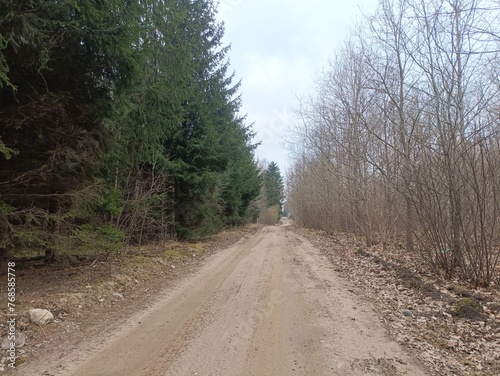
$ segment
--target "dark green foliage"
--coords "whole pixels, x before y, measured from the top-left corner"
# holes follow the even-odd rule
[[[125,239],[125,235],[120,231],[111,225],[94,226],[89,224],[85,224],[74,230],[74,238],[79,241],[74,249],[83,254],[88,254],[90,250],[102,252],[116,251],[123,246],[123,243]]]
[[[253,202],[250,208],[254,216],[258,218],[258,222],[264,224],[269,225],[274,224],[279,221],[282,214],[284,199],[284,188],[283,179],[279,167],[275,162],[271,162],[261,175],[262,185],[258,199]]]
[[[284,186],[283,179],[279,167],[275,162],[271,162],[268,167],[264,174],[264,184],[267,201],[267,205],[270,207],[276,205],[278,205],[281,211],[283,207],[284,193]]]
[[[249,203],[259,194],[260,183],[253,157],[252,132],[237,115],[241,103],[237,94],[239,84],[233,84],[226,58],[228,48],[220,45],[224,27],[215,21],[215,9],[212,0],[157,1],[101,0],[0,0],[0,179],[2,186],[1,204],[12,209],[2,215],[7,218],[13,230],[11,238],[14,247],[29,243],[51,254],[66,237],[98,245],[101,239],[119,234],[118,244],[124,240],[142,242],[176,235],[180,237],[200,236],[220,230],[223,226],[243,223]]]

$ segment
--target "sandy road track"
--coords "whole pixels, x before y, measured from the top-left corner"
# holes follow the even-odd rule
[[[330,262],[305,239],[287,230],[286,226],[270,226],[262,229],[255,234],[212,256],[196,274],[185,279],[150,309],[133,317],[127,326],[90,352],[82,354],[78,362],[74,356],[57,374],[80,376],[203,375],[253,375],[257,376],[320,375],[426,375],[425,371],[394,342],[388,338],[370,302],[357,295],[347,282],[337,277]]]

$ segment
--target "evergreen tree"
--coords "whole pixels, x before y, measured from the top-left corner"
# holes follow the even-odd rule
[[[215,19],[215,6],[211,0],[110,0],[102,1],[0,0],[0,177],[3,182],[0,206],[1,221],[15,223],[16,246],[22,243],[53,248],[58,234],[76,237],[80,242],[99,233],[105,238],[126,236],[130,241],[141,242],[175,234],[179,237],[197,236],[216,231],[224,226],[243,223],[249,203],[259,194],[260,181],[253,157],[252,131],[237,114],[240,108],[239,83],[234,84],[226,59],[228,48],[221,45],[223,27]],[[21,237],[21,229],[30,230],[28,235]]]
[[[268,166],[264,174],[264,183],[266,196],[267,200],[267,204],[269,207],[273,206],[278,205],[281,211],[283,206],[284,196],[284,186],[283,179],[279,167],[275,162],[271,162]]]
[[[220,46],[224,28],[215,19],[215,10],[212,1],[199,0],[190,2],[191,7],[185,18],[193,24],[194,30],[186,28],[186,38],[192,71],[189,95],[182,104],[186,115],[172,138],[166,141],[165,147],[171,161],[174,184],[174,194],[176,229],[181,236],[199,235],[216,231],[226,224],[239,222],[243,217],[241,211],[248,205],[246,196],[256,196],[258,189],[257,169],[251,160],[253,147],[249,145],[252,135],[249,128],[244,127],[237,115],[240,105],[240,101],[236,94],[240,84],[232,85],[232,76],[227,75],[228,63],[224,60],[229,48]],[[253,186],[248,187],[248,182],[253,182]],[[240,178],[243,174],[245,181]]]
[[[129,84],[137,71],[135,52],[130,46],[137,40],[138,2],[125,0],[91,1],[7,0],[0,0],[0,151],[6,158],[0,157],[0,179],[3,183],[1,199],[4,207],[8,207],[12,222],[24,225],[14,227],[13,236],[23,243],[40,245],[51,255],[64,222],[61,213],[72,207],[72,199],[98,185],[95,174],[101,155],[102,146],[109,137],[101,120],[109,112],[115,93]]]

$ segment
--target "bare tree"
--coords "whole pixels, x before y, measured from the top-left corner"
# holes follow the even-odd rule
[[[319,78],[317,96],[299,106],[302,125],[296,132],[296,142],[300,144],[295,166],[290,170],[288,192],[291,211],[304,225],[332,230],[362,232],[369,246],[377,236],[385,243],[396,240],[399,230],[405,234],[406,248],[410,250],[417,246],[422,258],[450,278],[458,273],[475,284],[488,284],[493,280],[500,256],[499,196],[500,190],[499,78],[498,73],[500,42],[498,35],[500,8],[490,0],[380,0],[378,9],[335,56],[329,70]]]
[[[414,47],[411,56],[425,80],[420,88],[427,104],[423,119],[428,125],[428,145],[421,149],[421,158],[428,164],[423,166],[425,171],[417,182],[421,198],[415,205],[421,213],[421,217],[437,221],[426,226],[436,228],[432,237],[424,237],[425,248],[435,248],[427,251],[433,253],[433,257],[444,267],[450,278],[458,266],[466,275],[471,260],[464,252],[471,253],[466,250],[466,241],[470,236],[470,227],[463,224],[471,219],[471,208],[463,202],[469,195],[470,183],[467,170],[472,166],[468,160],[474,152],[470,142],[479,135],[485,136],[482,118],[488,113],[497,95],[497,91],[487,77],[492,63],[491,44],[489,37],[477,32],[488,19],[480,0],[467,0],[427,1],[421,0],[411,6],[418,33],[412,41]],[[431,217],[424,211],[430,211],[432,207],[442,208]]]
[[[413,206],[411,200],[411,179],[413,162],[412,158],[415,128],[416,124],[410,113],[418,112],[418,109],[411,109],[411,97],[419,78],[414,73],[413,62],[408,53],[408,41],[411,36],[406,33],[412,30],[409,26],[410,21],[404,17],[409,7],[406,0],[381,0],[375,14],[366,18],[367,24],[366,30],[357,36],[363,45],[365,64],[369,67],[372,74],[371,88],[386,99],[380,102],[380,110],[384,117],[385,128],[383,133],[379,133],[376,124],[368,124],[370,130],[377,138],[383,144],[392,151],[394,159],[398,161],[395,172],[387,182],[392,183],[395,189],[402,194],[405,204],[405,228],[406,246],[408,250],[412,251],[414,247],[413,234]],[[384,165],[377,165],[378,170],[384,173],[388,172]],[[372,159],[373,163],[388,162],[383,160]]]

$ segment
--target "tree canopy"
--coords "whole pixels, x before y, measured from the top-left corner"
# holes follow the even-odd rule
[[[243,223],[249,203],[259,194],[260,182],[253,155],[252,130],[240,115],[239,83],[234,83],[227,59],[229,48],[222,45],[223,25],[216,21],[216,8],[213,0],[143,0],[139,1],[119,0],[0,0],[0,217],[8,225],[0,237],[0,247],[21,249],[28,247],[44,249],[50,254],[66,247],[68,243],[91,247],[101,233],[106,240],[101,246],[110,247],[125,240],[139,242],[174,236],[183,238],[213,233],[224,226]]]

